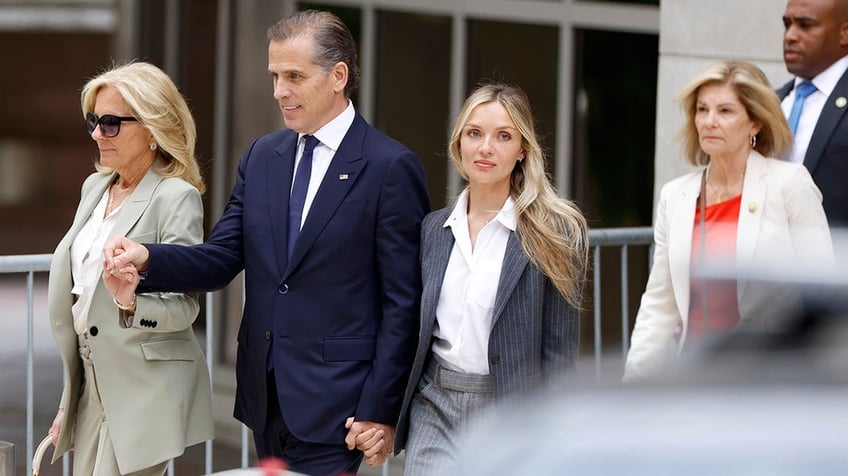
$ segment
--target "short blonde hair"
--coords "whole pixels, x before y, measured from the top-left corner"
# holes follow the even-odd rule
[[[157,171],[163,176],[181,178],[204,193],[205,185],[195,156],[196,130],[195,122],[184,98],[174,83],[160,68],[145,62],[132,62],[122,65],[116,65],[88,81],[81,91],[81,106],[83,117],[94,110],[97,94],[104,87],[114,88],[130,108],[133,116],[150,131],[158,147],[157,153],[166,164]],[[102,173],[111,173],[111,169],[98,163],[96,168]]]
[[[705,165],[709,163],[710,157],[701,149],[695,119],[699,91],[704,86],[710,84],[731,85],[752,121],[760,124],[761,129],[757,135],[755,150],[765,157],[779,157],[792,147],[792,136],[786,119],[782,111],[778,97],[764,73],[756,66],[747,62],[728,61],[713,65],[698,75],[681,90],[678,100],[686,116],[686,122],[678,135],[682,142],[684,153],[688,162],[693,165]]]

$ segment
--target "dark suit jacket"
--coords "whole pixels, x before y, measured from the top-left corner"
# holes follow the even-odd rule
[[[831,227],[843,227],[848,226],[848,156],[848,120],[846,116],[846,101],[838,101],[842,106],[837,106],[837,98],[848,98],[848,71],[840,79],[827,101],[817,122],[805,156],[804,163],[823,195],[823,207]],[[790,81],[776,91],[782,101],[794,87],[794,81]]]
[[[405,147],[376,130],[357,114],[333,159],[309,211],[289,262],[287,258],[287,212],[298,134],[286,129],[261,137],[250,146],[239,165],[237,180],[224,213],[204,244],[191,247],[150,245],[150,266],[144,286],[160,289],[203,291],[224,287],[244,268],[246,297],[238,339],[235,417],[254,430],[263,430],[266,419],[266,358],[272,345],[278,397],[283,417],[292,432],[299,440],[340,445],[347,432],[343,425],[347,417],[390,424],[396,422],[415,347],[420,286],[418,257],[420,222],[430,208],[423,169],[417,157]]]
[[[495,398],[528,391],[540,384],[574,367],[579,346],[579,312],[564,299],[548,278],[529,262],[515,234],[511,233],[506,249],[499,278],[488,350],[489,369]],[[451,228],[443,226],[452,211],[450,207],[428,214],[422,225],[421,251],[423,292],[421,306],[419,339],[411,375],[405,391],[401,416],[397,427],[395,447],[396,453],[405,447],[409,428],[409,408],[420,379],[429,362],[437,307],[447,266],[455,242]]]

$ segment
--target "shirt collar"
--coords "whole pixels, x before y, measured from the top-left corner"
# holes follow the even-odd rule
[[[337,151],[344,137],[355,119],[355,109],[349,99],[348,104],[344,111],[315,132],[313,135],[319,140],[321,144],[331,149],[333,152]],[[298,137],[299,143],[305,134],[299,134]]]
[[[848,56],[844,56],[812,79],[811,80],[818,90],[823,93],[826,97],[829,97],[840,79],[848,69]],[[805,80],[797,77],[796,77],[794,87],[796,87]]]
[[[517,219],[515,212],[514,203],[511,197],[507,197],[505,202],[501,209],[492,221],[497,221],[511,231],[515,231]],[[463,220],[467,221],[467,209],[468,189],[466,188],[459,196],[453,209],[443,225],[443,227],[450,227],[459,220]]]

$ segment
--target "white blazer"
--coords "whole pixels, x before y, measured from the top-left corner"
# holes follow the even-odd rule
[[[811,263],[833,263],[833,250],[829,228],[821,203],[822,195],[804,166],[761,156],[757,151],[751,151],[747,163],[737,229],[736,264],[741,270],[764,264],[774,269],[776,263],[796,265]],[[657,207],[654,228],[655,246],[653,264],[637,315],[625,367],[624,380],[656,374],[663,365],[675,359],[683,347],[688,327],[688,314],[690,303],[690,262],[696,205],[700,192],[702,171],[696,171],[670,181],[663,186]],[[786,312],[787,302],[778,300],[766,287],[740,279],[737,290],[740,317],[743,321],[768,306],[776,312]]]

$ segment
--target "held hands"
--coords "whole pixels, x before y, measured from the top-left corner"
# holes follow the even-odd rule
[[[146,247],[123,236],[115,236],[108,242],[104,248],[105,271],[112,273],[115,269],[120,270],[125,266],[131,264],[140,272],[146,271],[149,264],[149,253]]]
[[[124,308],[134,309],[135,291],[140,281],[139,274],[139,269],[146,269],[149,257],[149,253],[145,247],[122,236],[116,236],[104,247],[104,264],[103,281],[117,303]]]
[[[140,281],[139,273],[134,265],[130,264],[118,269],[107,270],[108,263],[104,262],[104,266],[103,279],[104,283],[118,305],[125,310],[130,309],[135,310],[135,291]]]
[[[345,423],[345,427],[349,429],[348,435],[344,438],[349,450],[356,448],[362,451],[365,458],[365,462],[369,465],[374,466],[383,464],[391,453],[395,434],[394,427],[384,424],[366,421],[355,421],[353,417],[349,417]]]

